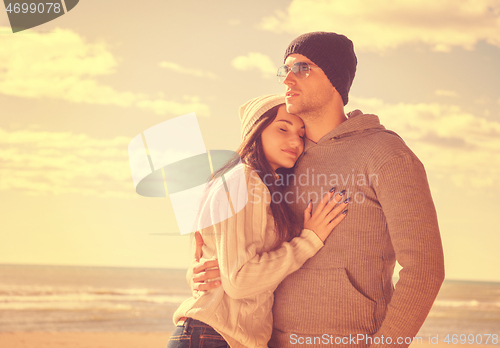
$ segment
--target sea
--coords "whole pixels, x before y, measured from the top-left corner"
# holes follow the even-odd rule
[[[180,303],[191,295],[185,276],[185,270],[171,269],[98,267],[27,265],[14,265],[2,264],[0,268],[0,332],[28,332],[35,331],[58,332],[173,332],[172,315]],[[451,341],[454,334],[458,341],[461,334],[474,339],[474,343],[480,338],[485,341],[488,335],[500,335],[500,283],[445,280],[440,292],[428,317],[417,336],[427,338],[439,336],[440,343],[448,335]],[[493,342],[490,337],[489,346]]]

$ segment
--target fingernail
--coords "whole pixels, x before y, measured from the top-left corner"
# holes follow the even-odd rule
[[[347,190],[344,190],[340,192],[339,195],[342,196],[343,196],[346,191]]]
[[[328,191],[331,193],[335,191],[335,187],[333,187]]]
[[[347,214],[348,210],[347,209],[343,211],[342,214],[345,215]]]
[[[308,204],[312,204],[312,200],[311,198]]]
[[[350,200],[350,198],[348,198],[342,203],[347,204],[348,204]]]

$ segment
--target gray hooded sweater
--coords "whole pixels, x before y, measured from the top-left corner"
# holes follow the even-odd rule
[[[274,328],[269,347],[315,347],[336,346],[407,347],[425,320],[444,279],[444,260],[436,213],[423,165],[398,135],[381,125],[378,117],[356,110],[342,123],[316,143],[306,139],[305,151],[296,164],[294,176],[288,178],[288,193],[285,197],[301,222],[307,202],[312,199],[315,207],[330,187],[336,187],[337,192],[346,190],[344,197],[349,197],[348,215],[326,240],[323,248],[297,271],[287,277],[277,288],[273,310]],[[394,288],[392,280],[396,259],[403,268],[399,274],[399,280]]]

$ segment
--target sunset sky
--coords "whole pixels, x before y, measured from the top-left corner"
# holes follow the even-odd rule
[[[447,279],[500,281],[500,57],[500,2],[496,0],[416,0],[344,1],[328,0],[228,1],[129,1],[83,0],[66,15],[32,29],[12,34],[6,12],[0,10],[0,263],[184,268],[190,259],[189,237],[180,235],[169,198],[146,198],[135,193],[126,149],[131,139],[160,122],[195,111],[206,148],[234,150],[240,142],[238,106],[258,95],[284,92],[275,75],[289,41],[309,31],[332,31],[346,35],[353,41],[359,64],[346,111],[357,109],[378,115],[383,125],[399,134],[425,165],[439,220],[445,254]]]

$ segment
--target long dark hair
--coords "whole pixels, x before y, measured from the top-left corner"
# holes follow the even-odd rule
[[[263,114],[256,122],[236,151],[237,154],[222,167],[214,173],[214,178],[218,178],[227,172],[235,166],[241,161],[253,168],[270,191],[271,197],[270,209],[274,218],[277,239],[272,249],[278,248],[284,241],[290,241],[293,237],[297,236],[297,226],[298,220],[293,213],[283,198],[284,196],[285,185],[277,183],[279,179],[282,184],[288,180],[280,180],[279,176],[284,176],[292,174],[294,169],[281,168],[277,169],[276,173],[278,177],[276,177],[275,173],[265,156],[261,136],[262,132],[277,118],[278,108],[284,104],[280,104],[272,108]],[[280,197],[279,202],[275,201],[274,196]]]

